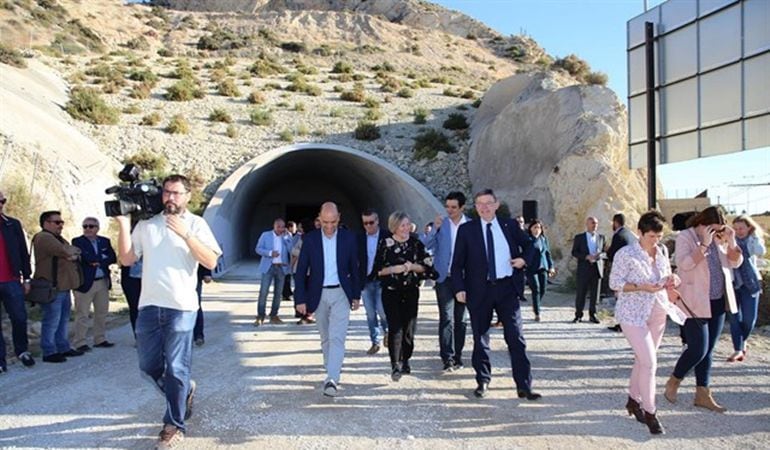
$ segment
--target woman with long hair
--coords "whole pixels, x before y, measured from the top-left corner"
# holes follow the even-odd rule
[[[639,240],[618,250],[614,257],[609,280],[610,288],[618,293],[615,316],[634,353],[635,357],[630,379],[626,408],[629,415],[634,415],[638,421],[645,423],[652,434],[663,434],[664,430],[658,419],[655,398],[655,375],[657,367],[657,352],[665,329],[667,313],[666,308],[670,298],[674,299],[678,296],[674,290],[680,279],[673,275],[667,253],[659,243],[662,237],[665,219],[658,211],[651,211],[642,215],[638,222]]]
[[[684,377],[694,368],[696,380],[696,393],[693,405],[722,413],[727,410],[716,402],[709,387],[714,348],[723,328],[725,318],[726,302],[730,302],[730,310],[735,307],[731,270],[740,266],[743,261],[743,255],[737,243],[734,230],[726,224],[723,209],[719,206],[710,206],[687,220],[687,228],[679,233],[676,239],[676,249],[675,260],[682,283],[679,290],[681,296],[680,303],[688,317],[683,325],[687,346],[679,358],[672,374],[666,384],[664,396],[670,403],[676,403],[678,389]]]
[[[402,375],[411,373],[410,359],[413,353],[419,296],[419,283],[424,278],[437,279],[437,274],[433,267],[432,257],[428,255],[422,242],[412,234],[411,220],[407,214],[397,210],[391,214],[388,220],[388,227],[393,236],[380,241],[375,257],[373,271],[379,275],[382,285],[382,300],[388,326],[388,348],[391,364],[391,376],[393,381],[398,381]]]
[[[761,278],[756,265],[756,258],[764,256],[766,249],[763,241],[764,235],[762,228],[748,215],[740,215],[732,221],[736,236],[736,241],[741,250],[743,257],[743,263],[737,268],[733,270],[735,292],[738,309],[736,314],[731,315],[730,326],[734,352],[726,361],[730,362],[743,361],[746,356],[746,342],[754,327],[757,318],[759,297],[761,292]]]
[[[526,272],[528,284],[532,293],[532,304],[535,321],[540,321],[540,307],[541,301],[545,293],[547,284],[547,278],[555,275],[554,265],[551,256],[549,242],[544,232],[544,226],[540,220],[534,218],[528,226],[529,240],[529,245],[525,251]]]

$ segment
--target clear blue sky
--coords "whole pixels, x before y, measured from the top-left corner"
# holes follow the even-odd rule
[[[573,53],[589,62],[593,69],[604,72],[609,76],[609,87],[615,91],[623,103],[627,103],[626,21],[644,12],[644,0],[432,0],[433,2],[469,15],[506,35],[523,33],[532,37],[551,55],[561,57]],[[721,202],[727,207],[738,212],[747,210],[751,213],[770,211],[770,186],[748,188],[733,186],[737,184],[770,184],[770,148],[659,166],[658,174],[667,198],[691,197],[707,188],[713,202]],[[659,5],[662,0],[648,0],[649,8]]]

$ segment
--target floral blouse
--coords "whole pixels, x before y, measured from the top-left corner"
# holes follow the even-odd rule
[[[391,274],[380,276],[382,287],[392,290],[417,287],[421,279],[437,279],[438,275],[433,266],[433,258],[426,251],[423,243],[411,235],[407,241],[399,242],[391,237],[381,240],[376,253],[373,270],[375,274],[384,268],[403,264],[408,261],[419,264],[425,268],[425,272],[420,274],[414,272]]]
[[[668,297],[666,291],[662,290],[652,293],[642,291],[626,292],[619,292],[627,283],[640,284],[657,284],[672,273],[668,257],[664,253],[660,246],[656,246],[657,253],[654,262],[638,242],[622,247],[615,255],[610,274],[609,285],[611,289],[619,293],[615,311],[615,319],[622,325],[644,326],[650,315],[656,300],[668,302]]]

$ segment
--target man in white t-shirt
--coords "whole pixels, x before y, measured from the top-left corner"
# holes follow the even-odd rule
[[[131,234],[129,217],[117,216],[119,227],[119,261],[125,266],[131,266],[138,258],[143,258],[142,284],[136,328],[136,338],[140,369],[165,396],[167,406],[157,448],[171,448],[182,440],[186,431],[184,422],[192,415],[192,402],[196,384],[191,378],[192,335],[198,308],[196,285],[198,264],[214,270],[221,251],[207,223],[186,209],[191,196],[189,179],[181,175],[169,175],[163,182],[162,199],[165,211],[147,220],[140,221]]]

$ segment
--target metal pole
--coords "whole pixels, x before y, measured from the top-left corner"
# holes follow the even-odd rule
[[[648,179],[648,209],[655,209],[657,204],[656,197],[656,131],[655,122],[656,118],[655,109],[655,71],[654,48],[654,31],[652,22],[645,22],[645,48],[646,70],[646,98],[647,120],[647,157]]]

